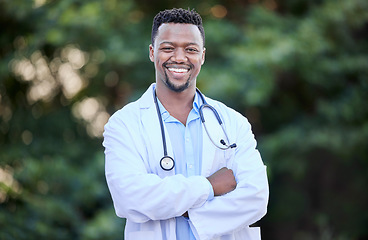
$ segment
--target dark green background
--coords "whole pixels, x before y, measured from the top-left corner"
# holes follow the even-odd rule
[[[152,19],[158,11],[173,7],[194,8],[202,15],[206,32],[206,61],[198,78],[198,86],[207,95],[222,101],[245,115],[252,124],[264,162],[268,167],[270,190],[269,212],[261,222],[263,239],[322,240],[357,240],[368,239],[368,190],[368,1],[364,0],[248,0],[171,1],[127,0],[0,0],[0,239],[75,239],[88,240],[97,239],[112,240],[123,238],[123,219],[116,218],[104,176],[104,159],[101,132],[107,117],[130,101],[137,99],[154,79],[154,68],[148,57]]]

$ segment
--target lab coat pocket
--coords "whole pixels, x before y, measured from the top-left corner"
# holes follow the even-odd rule
[[[155,239],[154,231],[136,231],[134,232],[130,232],[128,235],[127,240],[142,240]]]
[[[239,239],[254,240],[261,240],[260,227],[247,227],[242,230],[236,233],[235,235],[235,239]]]
[[[213,173],[220,169],[224,167],[226,167],[230,169],[232,168],[232,163],[233,155],[234,150],[230,149],[225,150],[217,149],[215,154],[213,163],[211,171],[211,173]]]
[[[260,227],[249,227],[249,238],[247,239],[254,240],[261,240],[261,238]]]
[[[224,151],[225,153],[226,167],[230,169],[233,169],[233,162],[235,154],[235,149],[233,148],[229,149],[228,149]]]

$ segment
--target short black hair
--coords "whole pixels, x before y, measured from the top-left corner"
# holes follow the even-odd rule
[[[202,22],[202,18],[201,17],[195,10],[187,10],[180,8],[175,8],[167,10],[161,11],[154,17],[153,22],[151,37],[151,43],[153,47],[154,43],[157,33],[159,27],[164,23],[177,23],[192,24],[197,26],[201,34],[203,42],[203,46],[204,46],[205,40],[205,34]]]

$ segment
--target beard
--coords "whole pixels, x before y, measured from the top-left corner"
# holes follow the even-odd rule
[[[171,81],[170,80],[169,75],[168,77],[166,70],[165,73],[165,79],[164,77],[163,81],[167,87],[171,90],[175,92],[182,92],[187,89],[190,85],[190,81],[191,75],[189,76],[188,77],[184,84],[178,85],[175,84]],[[166,61],[163,65],[163,68],[166,69],[168,64]],[[193,69],[193,65],[191,64],[189,64],[190,69]]]
[[[185,83],[180,85],[176,85],[171,81],[170,80],[166,73],[165,72],[165,77],[164,82],[169,89],[175,92],[182,92],[188,88],[190,84],[190,78],[189,76]]]

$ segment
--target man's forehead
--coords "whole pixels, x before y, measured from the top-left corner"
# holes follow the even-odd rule
[[[190,39],[192,43],[196,43],[197,45],[201,45],[203,44],[203,40],[200,32],[197,26],[193,24],[179,23],[162,23],[158,29],[158,33],[156,37],[157,43],[160,44],[160,42],[165,42],[169,41],[174,40],[174,39],[178,41],[183,40],[183,41],[188,40]]]

